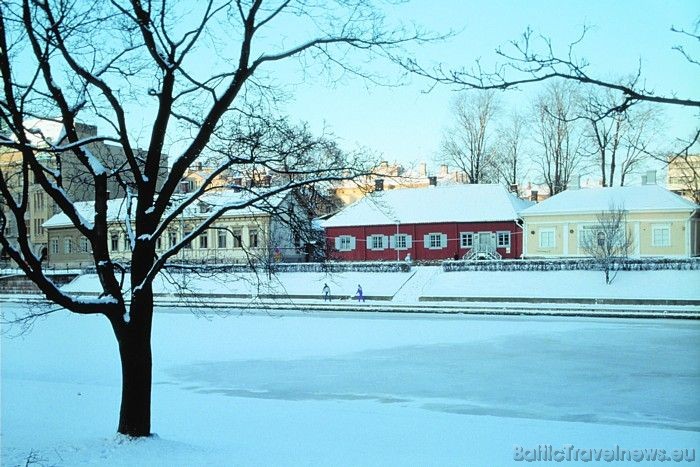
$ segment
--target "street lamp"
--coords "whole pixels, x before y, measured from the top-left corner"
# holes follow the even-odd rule
[[[400,261],[399,240],[399,232],[400,220],[397,219],[395,220],[396,224],[396,234],[394,244],[395,242],[395,246],[397,257],[397,262]]]

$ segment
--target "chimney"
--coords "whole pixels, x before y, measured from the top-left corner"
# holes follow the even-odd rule
[[[384,189],[384,180],[380,178],[376,179],[375,180],[375,190],[373,191],[383,191]]]
[[[425,162],[421,162],[419,165],[418,174],[421,177],[425,177],[427,174],[427,165]]]
[[[518,184],[510,184],[509,189],[510,192],[513,193],[517,194],[518,192]]]
[[[531,190],[530,198],[530,202],[531,201],[537,202],[538,200],[538,190]]]
[[[429,176],[428,178],[429,186],[437,186],[437,177],[435,176]]]
[[[645,185],[656,185],[656,171],[654,170],[648,170],[645,175],[642,175],[642,184]]]

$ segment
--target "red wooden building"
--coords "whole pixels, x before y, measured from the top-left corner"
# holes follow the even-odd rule
[[[457,257],[494,258],[519,258],[522,254],[522,230],[519,212],[533,203],[520,199],[500,185],[490,184],[456,185],[415,189],[402,189],[376,192],[350,205],[324,223],[329,259],[354,261],[403,260],[409,255],[412,260],[439,260]]]

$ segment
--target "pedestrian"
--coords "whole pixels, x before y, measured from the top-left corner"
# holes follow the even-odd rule
[[[365,300],[362,288],[360,284],[358,284],[357,295],[358,302],[364,302]]]
[[[330,288],[327,283],[324,283],[324,286],[322,290],[323,292],[324,301],[331,301],[330,290]]]

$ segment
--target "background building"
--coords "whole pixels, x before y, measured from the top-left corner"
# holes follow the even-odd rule
[[[700,219],[699,206],[657,185],[632,186],[582,189],[564,191],[521,212],[524,223],[524,257],[555,257],[586,256],[583,245],[585,235],[596,235],[597,217],[603,213],[618,209],[626,211],[626,235],[632,236],[629,256],[687,257],[700,255]]]
[[[492,258],[518,258],[522,252],[522,232],[518,212],[533,203],[520,199],[501,185],[489,184],[457,185],[376,192],[347,207],[337,214],[324,222],[330,259],[359,261],[368,260],[404,260],[408,256],[414,260],[437,260],[468,256]]]

